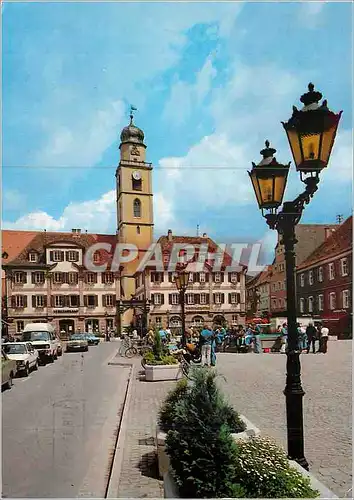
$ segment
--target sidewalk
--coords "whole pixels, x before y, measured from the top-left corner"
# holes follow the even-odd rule
[[[128,417],[128,426],[125,430],[125,437],[122,467],[116,497],[121,498],[163,498],[163,481],[158,479],[157,455],[155,442],[157,413],[162,402],[170,389],[175,386],[175,382],[146,382],[140,379],[143,372],[139,358],[128,360],[117,355],[111,363],[134,364],[134,378],[132,382],[132,389]]]

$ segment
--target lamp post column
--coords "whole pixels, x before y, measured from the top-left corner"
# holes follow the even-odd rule
[[[185,324],[185,291],[183,288],[180,292],[181,309],[182,321],[182,346],[184,346],[186,345],[186,341],[185,332],[186,331]]]
[[[285,218],[283,227],[281,230],[282,238],[285,249],[287,300],[288,341],[286,371],[286,384],[284,392],[286,399],[287,429],[288,457],[294,460],[307,470],[309,466],[304,454],[303,408],[303,397],[305,393],[302,387],[301,380],[300,351],[299,353],[298,337],[295,286],[295,245],[297,241],[295,234],[295,222],[290,214],[288,218]]]

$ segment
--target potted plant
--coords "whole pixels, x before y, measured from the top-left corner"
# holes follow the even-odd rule
[[[145,370],[145,380],[150,381],[176,380],[182,377],[182,371],[179,362],[174,356],[170,355],[167,349],[162,344],[161,338],[158,330],[156,328],[155,330],[153,350],[144,354],[143,358],[143,362]]]
[[[177,405],[186,395],[193,384],[198,384],[203,387],[205,383],[209,385],[209,388],[213,387],[213,393],[218,402],[219,420],[221,424],[224,422],[229,426],[232,437],[235,441],[248,439],[259,435],[260,431],[243,415],[239,415],[225,399],[216,384],[217,372],[214,370],[203,369],[199,368],[191,372],[190,382],[189,385],[186,378],[179,381],[174,389],[170,392],[162,405],[159,413],[156,431],[156,440],[158,456],[159,473],[161,477],[168,471],[169,465],[169,459],[165,449],[165,444],[167,432],[174,427],[174,419]]]

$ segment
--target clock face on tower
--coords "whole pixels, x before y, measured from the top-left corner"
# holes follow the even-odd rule
[[[141,173],[138,171],[134,171],[132,175],[133,179],[137,181],[141,179]]]

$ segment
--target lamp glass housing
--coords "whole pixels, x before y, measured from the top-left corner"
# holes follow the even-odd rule
[[[277,164],[277,167],[259,166],[254,166],[251,172],[249,173],[255,193],[259,208],[262,209],[276,209],[281,205],[285,190],[288,173],[290,165],[283,165]]]

